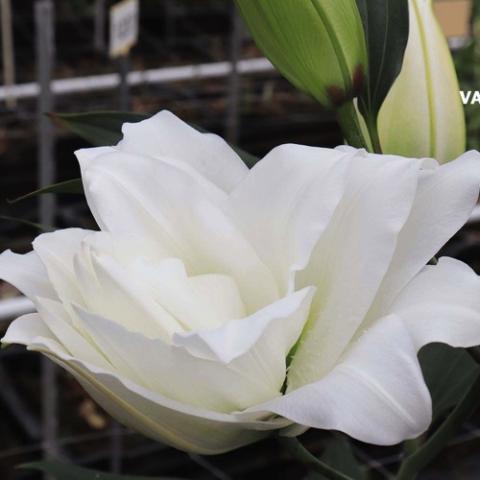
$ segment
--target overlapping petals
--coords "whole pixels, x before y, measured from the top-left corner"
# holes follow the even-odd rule
[[[276,430],[289,434],[310,427],[340,430],[360,440],[387,446],[421,434],[430,424],[431,402],[417,359],[417,351],[428,342],[443,342],[458,346],[480,345],[480,279],[463,263],[445,257],[435,266],[424,265],[466,221],[478,197],[480,181],[480,155],[472,151],[443,167],[433,161],[375,155],[345,147],[334,150],[286,144],[273,150],[250,171],[220,137],[197,132],[166,111],[146,121],[123,126],[124,138],[117,146],[77,151],[87,199],[100,231],[70,229],[42,235],[33,242],[34,251],[22,256],[6,251],[0,257],[0,277],[16,286],[35,303],[37,312],[14,320],[2,342],[23,344],[46,355],[69,371],[108,412],[130,427],[182,449],[207,454],[223,452],[255,441]]]

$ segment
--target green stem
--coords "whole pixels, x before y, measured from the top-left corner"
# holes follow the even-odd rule
[[[480,394],[480,376],[479,376],[461,401],[434,434],[414,453],[405,459],[396,477],[397,480],[411,480],[415,479],[419,471],[429,464],[442,450],[460,425],[470,416],[478,405]]]
[[[370,115],[366,120],[366,122],[370,137],[374,153],[383,154],[382,149],[378,131],[377,119],[376,119],[375,115]]]
[[[297,438],[278,437],[280,442],[289,452],[292,456],[316,472],[319,473],[329,479],[334,480],[353,480],[352,478],[334,469],[317,458],[308,451],[300,442]]]
[[[32,222],[19,218],[12,217],[8,216],[0,215],[0,220],[2,220],[19,223],[19,224],[33,228],[41,231],[42,232],[49,232],[53,230],[52,228],[48,228],[47,226]]]
[[[408,440],[404,442],[404,452],[408,455],[413,455],[422,446],[422,442],[421,437],[419,437],[414,439]]]
[[[342,130],[342,132],[347,143],[353,147],[368,149],[368,143],[364,137],[353,101],[350,101],[343,104],[337,111],[337,120]]]

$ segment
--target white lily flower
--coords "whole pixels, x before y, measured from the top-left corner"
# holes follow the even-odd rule
[[[452,160],[465,151],[466,137],[465,115],[459,92],[459,87],[454,65],[446,39],[434,14],[432,0],[409,0],[410,24],[409,38],[401,71],[380,109],[378,121],[379,134],[383,152],[411,156],[435,157],[440,163]]]
[[[0,257],[0,277],[16,286],[35,303],[38,311],[13,321],[2,342],[23,344],[46,355],[73,374],[98,403],[124,424],[150,437],[185,450],[207,454],[221,453],[255,441],[275,431],[293,436],[307,427],[339,430],[365,442],[388,445],[422,434],[431,421],[431,400],[417,360],[417,350],[431,341],[466,347],[480,344],[480,279],[466,264],[445,257],[435,266],[424,265],[467,220],[479,194],[480,155],[473,151],[441,167],[435,161],[376,155],[346,147],[333,150],[286,144],[273,150],[250,171],[224,141],[215,135],[198,133],[166,111],[143,122],[123,125],[124,139],[117,146],[77,151],[88,203],[101,231],[70,229],[40,235],[27,255],[4,252]],[[286,356],[295,352],[288,370]]]

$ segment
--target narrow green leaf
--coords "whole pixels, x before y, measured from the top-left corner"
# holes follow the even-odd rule
[[[409,15],[408,0],[356,0],[362,19],[366,38],[369,62],[368,79],[366,88],[360,99],[360,110],[365,117],[376,121],[379,110],[390,89],[401,70],[409,33]]]
[[[181,480],[170,477],[149,477],[141,476],[119,475],[101,472],[96,470],[92,470],[77,466],[53,461],[41,461],[22,465],[18,468],[26,469],[37,470],[52,476],[57,480]]]
[[[338,434],[334,436],[321,456],[320,459],[329,466],[355,480],[361,480],[365,479],[365,474],[356,459],[348,439],[343,435]],[[303,480],[326,480],[326,477],[317,473],[311,473]]]
[[[40,194],[52,193],[73,194],[79,194],[83,193],[83,188],[82,184],[81,179],[78,178],[50,185],[51,186],[44,187],[19,197],[12,200],[8,200],[8,203],[13,204],[20,201],[33,197]]]
[[[465,350],[458,348],[454,348],[447,345],[437,343],[428,345],[421,350],[419,354],[419,358],[427,385],[432,396],[433,408],[433,420],[435,421],[448,410],[454,407],[463,397],[480,374],[480,367]]]
[[[44,232],[50,231],[52,230],[40,224],[23,219],[19,218],[1,215],[0,214],[0,219],[6,221],[18,223],[22,225],[36,229],[37,229]]]
[[[66,128],[79,136],[94,146],[105,146],[114,145],[120,141],[122,137],[121,128],[123,124],[127,122],[131,123],[138,122],[149,117],[144,114],[124,112],[102,111],[97,112],[81,113],[70,113],[66,114],[60,113],[50,113],[49,116],[55,123]]]
[[[475,381],[461,399],[454,409],[434,433],[429,437],[427,441],[403,461],[396,478],[398,480],[410,480],[416,478],[418,473],[436,458],[445,448],[463,423],[471,416],[478,407],[480,399],[480,378],[477,374]]]
[[[331,480],[357,480],[329,465],[321,459],[318,458],[308,451],[298,439],[297,437],[279,437],[280,444],[284,446],[291,456],[302,463],[310,469],[310,471],[320,476],[315,478],[325,478]]]
[[[248,168],[252,168],[255,164],[259,162],[259,158],[247,152],[239,147],[232,145],[230,145],[237,154],[245,164]]]

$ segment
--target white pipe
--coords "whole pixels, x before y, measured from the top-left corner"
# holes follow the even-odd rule
[[[154,84],[190,80],[194,79],[199,80],[218,77],[224,77],[230,73],[232,66],[231,62],[218,62],[201,64],[133,71],[128,74],[127,80],[129,85],[133,86],[145,84]],[[117,73],[53,80],[52,85],[52,93],[59,95],[113,89],[118,87],[120,79]],[[0,101],[6,99],[8,95],[13,96],[19,99],[36,97],[39,92],[39,86],[36,82],[13,85],[8,88],[0,86]],[[275,67],[265,58],[242,59],[238,64],[238,71],[243,74],[251,74],[272,71]]]

